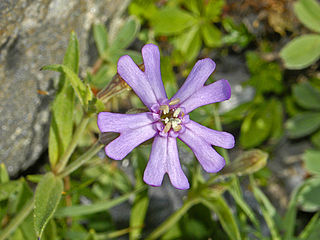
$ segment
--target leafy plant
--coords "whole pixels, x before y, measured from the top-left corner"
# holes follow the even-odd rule
[[[289,69],[302,69],[307,67],[314,63],[319,59],[320,55],[320,14],[319,16],[320,8],[320,4],[315,0],[298,0],[294,5],[294,11],[299,20],[308,28],[317,34],[305,34],[301,36],[295,38],[291,41],[281,50],[280,55],[284,62],[285,66]]]

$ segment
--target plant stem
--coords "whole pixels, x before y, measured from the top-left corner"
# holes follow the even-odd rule
[[[77,127],[73,137],[68,147],[60,159],[58,164],[56,167],[54,172],[58,173],[62,172],[65,167],[67,164],[78,143],[89,121],[89,116],[85,114],[82,118],[82,119],[78,126]]]
[[[175,212],[167,219],[157,228],[145,239],[147,240],[151,240],[159,238],[159,237],[169,229],[177,222],[178,222],[183,215],[193,206],[200,202],[200,199],[198,198],[193,198],[195,199],[190,199],[186,201],[180,209]]]
[[[31,212],[33,210],[34,202],[34,197],[27,202],[23,208],[10,222],[3,230],[0,234],[0,240],[3,240],[8,239],[9,235],[17,228],[19,227],[19,226],[26,218]]]
[[[60,172],[59,176],[63,177],[62,178],[67,176],[69,175],[80,167],[87,162],[95,155],[101,150],[104,145],[97,141],[90,149],[74,161],[70,164],[61,172]]]

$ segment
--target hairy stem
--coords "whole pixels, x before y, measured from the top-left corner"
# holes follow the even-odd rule
[[[59,174],[61,177],[65,177],[69,175],[80,167],[87,162],[101,150],[104,145],[97,141],[90,149],[74,161],[70,164]]]
[[[79,141],[89,121],[89,117],[88,115],[84,115],[80,123],[77,127],[73,137],[68,147],[65,152],[60,159],[58,164],[55,169],[55,172],[58,173],[62,172],[65,167],[67,164]]]

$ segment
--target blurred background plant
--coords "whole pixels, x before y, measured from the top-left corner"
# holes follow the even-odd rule
[[[281,1],[271,0],[265,1],[183,0],[161,1],[132,0],[128,8],[128,17],[110,34],[110,24],[98,23],[91,27],[97,55],[91,67],[83,66],[79,72],[79,48],[76,34],[72,33],[62,64],[44,66],[41,70],[52,70],[60,73],[56,96],[51,107],[52,116],[48,148],[49,162],[37,173],[10,180],[4,164],[0,166],[0,214],[1,224],[0,239],[113,239],[302,239],[315,240],[320,238],[320,222],[319,218],[320,196],[320,100],[319,67],[320,46],[319,34],[306,34],[303,25],[315,32],[319,32],[320,5],[316,0]],[[250,77],[240,85],[241,89],[252,89],[253,93],[249,101],[239,101],[224,111],[219,104],[204,106],[191,113],[191,117],[211,128],[228,131],[237,136],[237,146],[230,154],[224,149],[216,148],[226,159],[227,165],[219,174],[204,174],[190,151],[180,143],[181,161],[191,183],[191,189],[187,191],[173,190],[183,200],[165,216],[161,213],[169,208],[163,204],[158,210],[152,194],[162,189],[146,186],[142,180],[150,149],[148,142],[136,149],[121,163],[108,159],[101,150],[105,144],[116,138],[115,134],[99,135],[96,123],[96,114],[101,111],[132,112],[143,111],[144,106],[115,71],[118,57],[129,54],[137,64],[142,64],[140,50],[143,45],[151,42],[157,44],[161,51],[161,66],[162,78],[169,97],[173,95],[186,77],[197,59],[210,57],[217,61],[217,69],[222,68],[221,57],[241,56],[241,62]],[[276,156],[278,149],[288,142],[294,146],[302,141],[307,143],[307,150],[297,159],[300,178],[294,189],[286,189],[288,196],[284,207],[278,203],[280,196],[273,196],[269,189],[275,176],[273,166],[279,167]],[[208,82],[217,80],[215,72]],[[292,6],[299,21],[292,15]],[[287,175],[288,181],[295,181],[293,177]],[[123,222],[116,221],[115,216]],[[307,68],[303,70],[287,70]]]

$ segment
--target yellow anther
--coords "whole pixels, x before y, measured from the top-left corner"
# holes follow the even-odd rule
[[[169,102],[170,107],[172,105],[178,104],[180,101],[180,100],[181,99],[177,98],[172,100]]]
[[[180,126],[182,125],[177,125],[173,127],[173,130],[176,132],[180,131],[182,127]]]
[[[177,108],[177,110],[176,108],[173,114],[173,117],[176,118],[177,118],[180,112],[181,112],[181,108]]]
[[[170,129],[172,124],[171,124],[170,120],[165,126],[164,130],[163,128],[164,133],[170,132],[169,131]]]
[[[169,106],[167,105],[162,105],[158,108],[164,113],[162,114],[168,114],[169,112]]]

